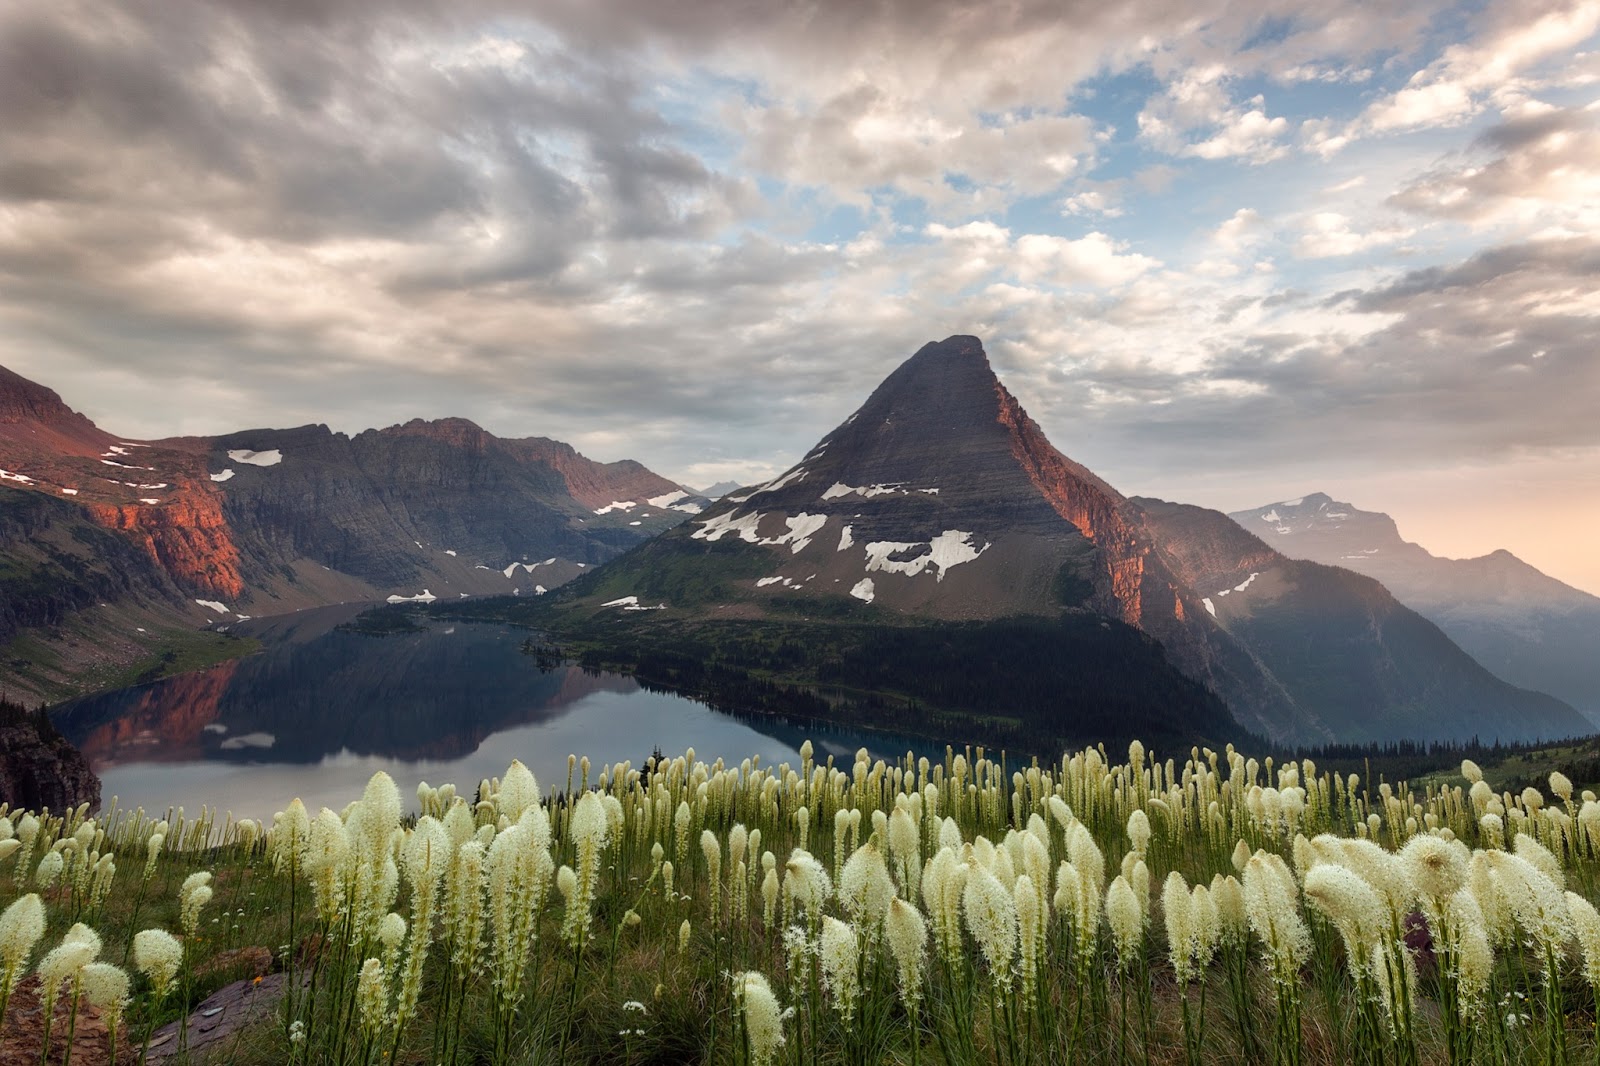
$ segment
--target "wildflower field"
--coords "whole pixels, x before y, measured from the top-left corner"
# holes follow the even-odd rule
[[[151,1032],[181,1021],[149,1061],[323,1064],[774,1063],[1545,1063],[1599,1061],[1600,918],[1595,909],[1600,803],[1552,773],[1548,792],[1496,793],[1469,761],[1462,785],[1431,785],[1421,792],[1235,753],[1192,750],[1184,761],[1156,761],[1135,743],[1119,765],[1097,748],[1026,766],[950,750],[943,761],[815,763],[808,743],[792,768],[676,759],[601,768],[571,759],[568,779],[545,791],[520,762],[474,791],[418,785],[413,802],[383,773],[343,812],[288,804],[269,827],[208,812],[0,812],[0,1051],[5,1062],[144,1061]],[[189,1010],[238,976],[253,947],[283,990],[274,1008],[227,1042],[187,1051]],[[43,1032],[20,1024],[24,993]],[[92,1019],[97,1044],[72,1039]]]

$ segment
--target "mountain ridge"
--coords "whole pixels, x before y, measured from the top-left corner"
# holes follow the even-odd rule
[[[1383,590],[1298,567],[1219,513],[1128,497],[1056,449],[993,372],[977,338],[959,335],[925,345],[887,375],[862,405],[781,476],[723,499],[689,522],[602,568],[560,599],[564,609],[590,618],[615,615],[619,623],[654,611],[683,623],[726,618],[832,618],[841,624],[991,621],[1015,616],[1049,619],[1085,613],[1132,626],[1159,641],[1174,667],[1224,696],[1244,729],[1299,743],[1383,739],[1418,730],[1441,738],[1496,734],[1563,735],[1583,731],[1582,718],[1558,700],[1517,689],[1495,678]],[[1323,662],[1284,645],[1254,621],[1272,615],[1338,644],[1345,669],[1358,665],[1363,685],[1397,707],[1393,721],[1359,715],[1324,682]],[[1226,557],[1211,570],[1233,576],[1218,586],[1194,553],[1209,538]],[[1400,645],[1391,648],[1369,634],[1381,618]],[[1319,608],[1340,621],[1333,630],[1314,620]]]
[[[1487,668],[1512,684],[1550,692],[1600,722],[1600,662],[1593,653],[1600,644],[1600,598],[1550,577],[1504,548],[1466,560],[1445,558],[1403,538],[1393,517],[1383,512],[1366,511],[1316,491],[1303,497],[1230,513],[1229,517],[1248,531],[1271,541],[1284,554],[1324,563],[1333,563],[1378,579],[1402,601],[1431,620]]]
[[[112,435],[69,407],[56,392],[0,366],[0,495],[52,500],[47,508],[10,507],[33,516],[0,526],[0,645],[27,638],[26,652],[4,656],[0,688],[37,699],[69,695],[104,632],[85,611],[101,603],[129,611],[108,663],[127,665],[182,630],[345,600],[500,594],[541,594],[697,511],[709,501],[629,460],[602,464],[549,437],[500,438],[465,418],[422,419],[348,435],[317,425],[138,441]],[[107,531],[136,551],[116,553],[119,578],[101,572],[109,550],[96,531]],[[55,531],[33,544],[27,526]]]

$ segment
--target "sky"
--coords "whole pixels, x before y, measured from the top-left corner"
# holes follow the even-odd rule
[[[737,0],[26,0],[0,5],[0,363],[50,386],[109,430],[143,438],[322,422],[348,433],[422,417],[464,416],[503,436],[554,436],[603,461],[630,456],[687,485],[758,480],[786,469],[922,343],[958,333],[981,336],[996,370],[1058,447],[1124,491],[1235,510],[1318,491],[1397,517],[1404,536],[1455,557],[1506,547],[1566,582],[1600,588],[1600,0],[1368,3],[1345,0],[1006,0]]]

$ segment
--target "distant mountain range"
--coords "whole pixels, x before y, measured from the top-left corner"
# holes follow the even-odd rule
[[[203,625],[345,600],[453,598],[471,594],[539,594],[697,512],[711,501],[632,462],[598,463],[549,438],[501,439],[464,420],[415,421],[350,437],[321,426],[249,430],[216,437],[136,441],[113,435],[69,408],[55,392],[0,367],[0,693],[36,699],[61,696],[109,682],[178,633]]]
[[[1240,526],[1289,556],[1345,568],[1376,578],[1404,603],[1428,618],[1489,670],[1513,684],[1552,693],[1600,723],[1600,598],[1551,578],[1504,549],[1472,559],[1444,559],[1403,538],[1390,515],[1362,510],[1321,493],[1230,514]]]
[[[1584,734],[1591,724],[1561,697],[1591,707],[1597,672],[1579,651],[1600,629],[1600,601],[1555,582],[1508,555],[1455,563],[1401,542],[1390,520],[1316,497],[1236,515],[1123,494],[1055,448],[995,375],[977,337],[958,336],[922,347],[796,465],[763,485],[690,491],[632,462],[597,464],[556,440],[499,438],[464,420],[417,421],[349,436],[318,426],[144,442],[115,437],[67,407],[54,392],[0,368],[0,694],[39,700],[155,676],[227,650],[186,646],[202,628],[337,601],[435,602],[486,594],[522,597],[487,610],[546,626],[589,665],[615,666],[727,705],[817,715],[848,713],[904,733],[980,735],[1034,749],[1122,737],[1216,743],[1252,735],[1292,744],[1443,739],[1523,740]]]
[[[958,336],[925,346],[886,379],[855,414],[821,440],[799,463],[768,483],[726,496],[704,513],[570,584],[544,611],[586,621],[611,619],[616,638],[647,648],[659,637],[681,647],[683,626],[781,620],[812,625],[812,638],[786,636],[788,643],[835,649],[821,629],[1014,624],[1019,617],[1047,624],[1129,627],[1158,642],[1170,667],[1223,697],[1242,728],[1282,741],[1310,743],[1399,739],[1555,737],[1586,732],[1589,724],[1562,700],[1507,684],[1477,663],[1435,626],[1362,575],[1288,558],[1217,511],[1125,496],[1054,448],[993,373],[978,338]],[[1214,722],[1183,722],[1181,708],[1140,707],[1138,713],[1170,734],[1216,733]],[[1128,675],[1099,676],[1102,699],[1135,687]],[[786,676],[825,676],[800,650]],[[1035,713],[1045,713],[1052,697],[1042,694]],[[847,687],[860,678],[828,675]]]

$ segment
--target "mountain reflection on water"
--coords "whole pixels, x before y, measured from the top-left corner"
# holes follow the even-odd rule
[[[568,753],[590,756],[596,766],[628,759],[638,768],[656,747],[672,756],[694,746],[697,758],[798,763],[796,749],[806,729],[747,722],[680,697],[641,689],[631,678],[562,667],[543,673],[521,649],[528,632],[492,625],[432,624],[422,632],[372,636],[337,629],[356,609],[331,608],[240,627],[267,644],[260,654],[152,684],[83,698],[55,709],[51,715],[62,732],[85,752],[102,781],[105,801],[155,811],[182,804],[192,815],[205,803],[247,817],[269,817],[297,794],[310,807],[340,807],[357,797],[370,774],[386,769],[407,793],[422,779],[436,785],[450,780],[469,793],[483,777],[501,774],[514,757],[530,765],[545,788],[565,785]],[[818,738],[819,750],[854,751],[865,739],[847,733]]]

